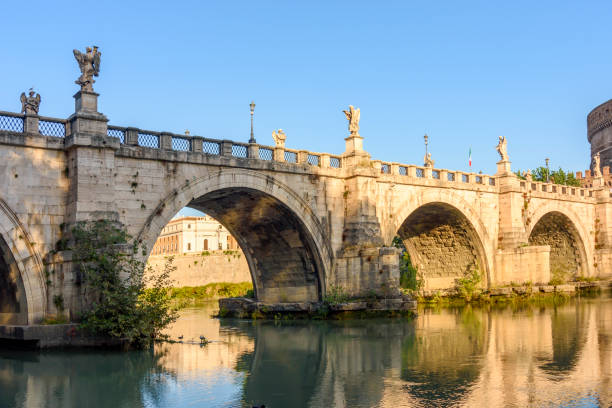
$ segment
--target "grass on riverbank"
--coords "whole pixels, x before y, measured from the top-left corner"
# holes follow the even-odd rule
[[[189,287],[175,287],[170,290],[170,297],[174,302],[178,303],[179,307],[184,307],[195,303],[222,298],[233,297],[254,297],[253,286],[251,282],[232,283],[224,282],[215,282],[203,286]]]

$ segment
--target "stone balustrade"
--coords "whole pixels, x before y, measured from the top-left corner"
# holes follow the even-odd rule
[[[239,158],[246,158],[293,164],[305,164],[315,167],[337,169],[341,169],[343,162],[342,156],[292,149],[283,147],[244,143],[227,140],[213,139],[195,135],[176,134],[167,132],[160,132],[129,127],[121,127],[108,125],[107,135],[118,139],[122,145],[174,151],[181,151]],[[400,181],[419,184],[430,183],[467,188],[479,186],[497,189],[497,177],[489,175],[443,169],[439,169],[422,166],[372,160],[372,167],[381,173],[382,177],[400,177]],[[0,111],[0,131],[19,133],[36,133],[46,136],[62,138],[71,133],[69,120]],[[519,180],[519,186],[522,191],[540,195],[559,195],[567,199],[581,200],[593,197],[593,189],[559,185],[534,181],[530,183],[525,180]]]

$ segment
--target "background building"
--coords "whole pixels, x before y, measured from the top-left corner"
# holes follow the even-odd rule
[[[201,286],[215,282],[228,282],[232,283],[251,282],[251,277],[247,262],[242,251],[229,231],[213,218],[208,216],[200,217],[175,217],[164,227],[154,246],[148,259],[148,265],[154,269],[159,270],[164,267],[169,257],[174,257],[173,264],[177,269],[171,275],[175,287],[190,286]]]
[[[153,248],[151,255],[175,255],[180,254],[199,253],[203,251],[226,250],[238,250],[239,248],[237,243],[226,228],[213,218],[209,216],[202,217],[181,217],[173,219],[164,227]]]

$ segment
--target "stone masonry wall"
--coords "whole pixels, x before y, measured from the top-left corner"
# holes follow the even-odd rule
[[[219,282],[239,283],[242,282],[251,282],[251,277],[247,263],[242,251],[206,251],[202,254],[179,255],[174,257],[173,265],[177,268],[171,275],[175,287],[192,286],[203,286],[210,283]],[[161,270],[164,266],[168,257],[161,255],[149,256],[147,264],[157,270]]]
[[[441,206],[429,205],[418,210],[410,216],[399,232],[411,256],[413,264],[424,277],[425,281],[425,288],[432,289],[452,287],[456,278],[464,276],[466,272],[476,269],[482,270],[470,225],[463,217],[455,212]]]
[[[581,264],[580,253],[575,241],[575,234],[569,220],[559,213],[550,213],[543,217],[535,226],[529,238],[530,245],[550,245],[550,263],[551,279],[558,277],[564,280],[568,280],[580,274],[581,270]]]

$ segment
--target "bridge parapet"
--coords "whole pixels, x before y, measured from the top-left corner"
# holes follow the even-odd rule
[[[595,196],[594,192],[597,189],[562,185],[550,183],[520,180],[519,184],[521,191],[530,193],[531,197],[545,198],[550,199],[561,199],[565,201],[569,201],[590,202],[595,200]]]

